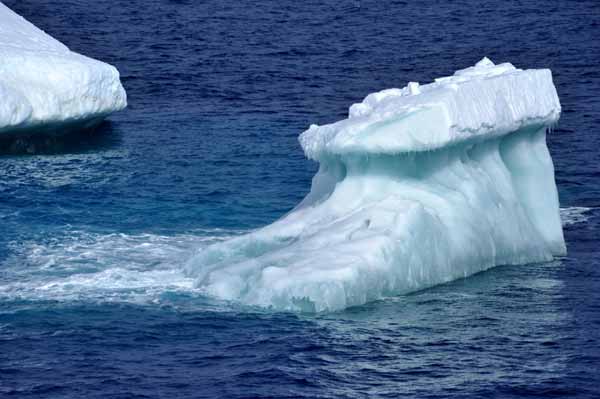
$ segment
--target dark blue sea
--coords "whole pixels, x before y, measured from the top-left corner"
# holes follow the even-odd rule
[[[76,51],[117,65],[129,97],[129,109],[110,117],[94,134],[70,135],[33,155],[0,156],[0,397],[32,398],[459,398],[600,397],[600,5],[599,1],[338,1],[48,0],[5,0],[4,3]],[[296,137],[312,123],[324,124],[346,117],[349,106],[375,90],[403,86],[409,81],[427,82],[474,64],[484,56],[524,68],[551,68],[563,108],[560,122],[548,138],[556,172],[569,255],[549,263],[499,267],[471,277],[409,295],[390,298],[338,312],[313,315],[276,312],[218,301],[201,295],[181,270],[196,249],[272,222],[292,208],[307,193],[317,165],[305,159]]]

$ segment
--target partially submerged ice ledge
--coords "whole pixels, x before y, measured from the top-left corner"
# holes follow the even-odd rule
[[[98,123],[110,113],[126,108],[127,103],[126,93],[121,84],[118,70],[110,65],[70,51],[66,46],[48,35],[0,3],[0,99],[0,137],[44,133],[60,134],[63,129],[71,131],[76,127],[86,128]]]
[[[508,64],[495,65],[485,58],[475,66],[423,86],[413,83],[402,89],[393,89],[371,94],[361,103],[352,105],[348,119],[320,127],[314,125],[299,137],[306,156],[320,163],[309,193],[297,207],[275,223],[245,235],[201,249],[187,264],[187,273],[196,277],[198,286],[208,294],[219,298],[282,310],[315,311],[338,310],[388,296],[411,292],[466,276],[499,265],[547,261],[566,253],[552,161],[546,146],[546,131],[559,119],[560,105],[549,70],[519,70]]]

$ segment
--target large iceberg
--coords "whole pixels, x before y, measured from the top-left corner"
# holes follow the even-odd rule
[[[518,264],[547,261],[566,252],[560,218],[553,164],[546,145],[546,132],[558,120],[561,108],[550,70],[521,70],[508,63],[497,65],[485,58],[474,66],[422,86],[414,82],[402,89],[389,89],[368,95],[362,103],[351,105],[348,119],[324,126],[313,125],[299,137],[306,156],[320,163],[318,173],[314,176],[310,193],[295,209],[273,224],[245,235],[201,249],[186,265],[187,273],[197,279],[197,285],[208,294],[219,298],[278,309],[308,311],[338,310],[388,296],[410,292],[471,275],[497,265]]]
[[[126,108],[126,92],[121,85],[117,69],[110,65],[84,56],[71,51],[64,45],[39,29],[0,3],[0,99],[0,137],[10,135],[33,134],[41,132],[59,132],[95,125],[110,113]]]

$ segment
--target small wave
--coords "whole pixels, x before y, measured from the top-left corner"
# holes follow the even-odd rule
[[[560,214],[561,218],[563,227],[576,224],[583,223],[589,220],[591,208],[583,207],[569,207],[565,208],[560,208]]]

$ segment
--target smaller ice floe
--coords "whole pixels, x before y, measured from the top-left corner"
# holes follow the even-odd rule
[[[70,51],[67,47],[0,3],[0,99],[0,138],[44,133],[49,134],[57,134],[94,126],[111,113],[125,108],[127,104],[126,94],[119,78],[119,73],[115,67],[97,60]]]

